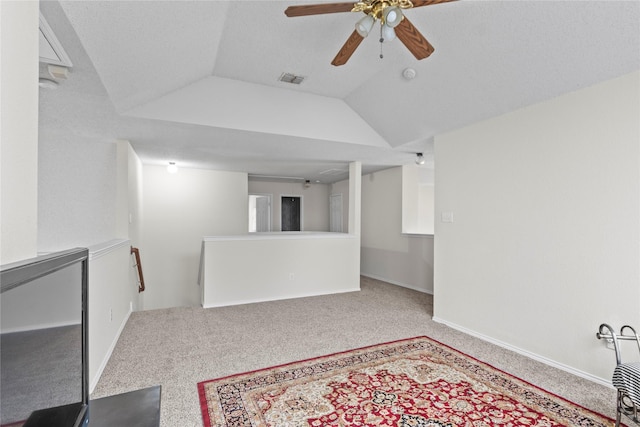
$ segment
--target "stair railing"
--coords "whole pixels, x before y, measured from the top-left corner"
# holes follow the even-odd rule
[[[139,252],[139,248],[131,247],[131,254],[133,254],[135,259],[134,267],[135,267],[137,272],[138,278],[138,291],[139,293],[144,291],[145,290],[145,286],[142,269],[140,256]]]

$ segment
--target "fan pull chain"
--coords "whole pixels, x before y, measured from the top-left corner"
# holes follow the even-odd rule
[[[379,38],[380,46],[380,56],[379,54],[380,59],[383,59],[383,44],[384,40],[382,30],[382,23],[380,26],[380,40]]]

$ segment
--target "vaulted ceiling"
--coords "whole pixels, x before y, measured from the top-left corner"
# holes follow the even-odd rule
[[[365,172],[413,162],[416,152],[425,152],[428,167],[433,167],[433,139],[436,135],[640,69],[640,1],[506,1],[462,0],[405,10],[405,15],[436,49],[429,58],[417,61],[398,39],[381,45],[374,33],[363,41],[346,65],[336,67],[329,64],[362,15],[351,12],[289,18],[283,12],[289,6],[323,1],[92,1],[41,1],[41,11],[74,64],[70,74],[54,91],[41,90],[41,128],[52,133],[69,131],[95,142],[128,139],[144,163],[163,164],[173,160],[181,166],[250,172],[257,175],[290,176],[329,182],[344,178],[349,161],[361,161]],[[305,77],[300,85],[278,81],[283,72]],[[407,67],[416,71],[413,80],[402,77]]]

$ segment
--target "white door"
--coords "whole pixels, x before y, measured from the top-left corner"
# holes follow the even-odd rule
[[[261,196],[256,199],[256,232],[267,232],[271,231],[271,208],[271,196]]]
[[[249,223],[248,232],[267,232],[271,231],[271,195],[257,195],[249,195]]]

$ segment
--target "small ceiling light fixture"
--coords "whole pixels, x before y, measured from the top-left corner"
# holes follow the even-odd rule
[[[175,162],[169,162],[169,164],[167,167],[167,171],[172,174],[173,174],[177,173],[178,169],[178,168]]]
[[[407,68],[403,70],[402,75],[405,80],[411,80],[415,78],[416,77],[416,73],[415,69],[411,68]]]
[[[415,163],[418,165],[423,165],[425,162],[425,160],[423,156],[423,153],[416,153],[416,158]]]

